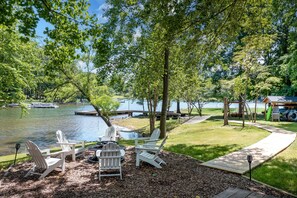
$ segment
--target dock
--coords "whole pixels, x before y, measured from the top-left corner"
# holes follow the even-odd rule
[[[140,113],[144,115],[145,116],[147,116],[149,112],[148,111],[136,110],[118,110],[116,111],[111,111],[111,115],[124,115],[133,116],[133,113]],[[167,113],[167,118],[179,119],[177,118],[181,117],[184,117],[188,114],[184,113],[177,113],[170,111],[168,112]],[[75,115],[95,116],[98,116],[98,113],[95,111],[75,111]],[[156,112],[156,118],[157,120],[160,119],[161,115],[161,112]]]

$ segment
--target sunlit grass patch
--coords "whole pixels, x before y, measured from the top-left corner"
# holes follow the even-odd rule
[[[199,160],[206,161],[229,153],[240,149],[251,144],[255,143],[260,140],[269,135],[269,132],[264,130],[249,126],[243,128],[238,124],[233,124],[224,127],[222,121],[207,120],[201,123],[193,124],[185,124],[178,127],[172,130],[169,135],[169,138],[166,145],[166,149],[170,151],[179,153],[189,155]]]

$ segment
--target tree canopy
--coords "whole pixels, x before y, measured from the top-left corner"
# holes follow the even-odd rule
[[[153,131],[157,104],[162,102],[161,125],[162,136],[166,136],[166,115],[171,100],[184,101],[190,104],[189,108],[200,107],[206,101],[215,99],[220,100],[224,97],[245,96],[248,101],[269,95],[297,95],[296,44],[296,1],[262,0],[258,1],[246,0],[205,0],[201,1],[169,0],[162,1],[156,0],[135,0],[129,1],[107,0],[104,12],[107,22],[101,25],[97,18],[88,12],[89,4],[87,0],[73,1],[63,1],[5,0],[0,2],[0,33],[1,38],[0,71],[0,104],[23,101],[26,97],[45,98],[49,100],[68,101],[78,99],[87,99],[110,126],[108,111],[116,109],[118,105],[112,98],[112,93],[125,94],[141,100],[146,100],[150,111],[150,126]],[[53,25],[44,32],[47,36],[42,47],[34,39],[36,25],[41,18]]]

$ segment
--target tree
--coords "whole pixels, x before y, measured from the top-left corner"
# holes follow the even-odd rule
[[[146,1],[141,0],[137,1],[122,1],[110,0],[105,3],[109,4],[106,14],[108,21],[106,25],[113,48],[113,52],[112,61],[115,57],[122,56],[126,57],[137,54],[137,57],[145,55],[144,48],[139,48],[138,41],[141,41],[136,37],[149,38],[151,34],[158,35],[158,39],[154,41],[159,44],[157,49],[162,51],[163,57],[160,61],[159,72],[163,79],[162,96],[162,107],[160,128],[162,137],[166,136],[166,115],[168,107],[169,93],[169,77],[172,72],[172,65],[170,64],[172,49],[182,41],[186,44],[188,48],[206,46],[211,46],[218,47],[215,43],[219,40],[229,38],[228,35],[231,31],[236,31],[236,25],[240,16],[238,10],[242,9],[243,5],[238,1],[220,1],[202,2],[169,0],[163,1],[156,0]],[[210,49],[213,47],[208,47],[205,49]]]
[[[24,93],[24,89],[32,90],[36,86],[36,82],[34,79],[34,71],[39,68],[42,60],[40,56],[42,53],[42,51],[35,42],[23,42],[21,36],[18,32],[10,31],[10,28],[3,25],[0,25],[0,86],[0,107],[4,104],[11,103],[17,103],[26,99],[26,95]]]

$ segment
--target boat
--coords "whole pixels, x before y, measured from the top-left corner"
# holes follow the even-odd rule
[[[58,108],[59,106],[52,103],[32,103],[28,105],[28,108]]]
[[[12,103],[7,105],[9,107],[19,107],[21,105],[17,103]]]

